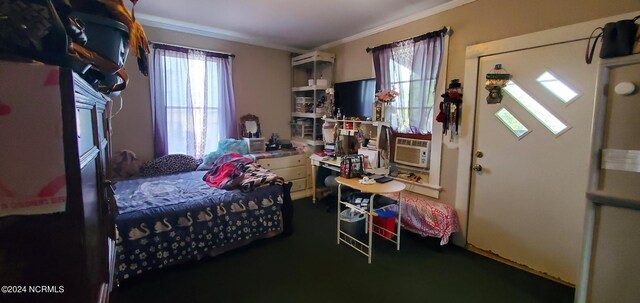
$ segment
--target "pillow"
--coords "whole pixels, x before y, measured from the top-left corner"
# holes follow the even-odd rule
[[[142,176],[157,176],[178,173],[183,172],[194,171],[198,166],[199,162],[192,156],[181,154],[169,154],[147,162],[143,164],[140,170]]]
[[[249,153],[248,145],[243,140],[229,139],[220,140],[217,150],[206,155],[204,159],[202,164],[196,168],[199,170],[209,170],[217,158],[228,153],[232,153],[232,152],[244,155]]]

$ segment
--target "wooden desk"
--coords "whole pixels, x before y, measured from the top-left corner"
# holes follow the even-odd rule
[[[372,234],[375,232],[373,228],[373,216],[376,216],[374,206],[374,200],[375,196],[381,194],[398,193],[398,207],[396,224],[395,240],[389,238],[389,241],[396,243],[398,251],[400,248],[400,238],[402,191],[405,189],[405,184],[395,180],[384,183],[377,183],[368,185],[359,183],[359,178],[346,179],[338,176],[335,181],[338,183],[338,203],[337,226],[337,245],[342,241],[367,256],[369,265],[371,263],[372,255]],[[350,208],[367,215],[367,226],[366,230],[368,234],[368,243],[364,244],[347,234],[341,231],[340,226],[340,204],[343,204]],[[369,203],[369,209],[365,210],[342,201],[341,196],[341,186],[346,186],[360,191],[366,193],[370,193],[371,197]],[[342,239],[341,234],[346,238],[350,238],[361,244],[367,250],[366,252],[351,244]]]

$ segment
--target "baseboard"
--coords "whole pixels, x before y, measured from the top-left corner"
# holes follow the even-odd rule
[[[525,265],[517,263],[500,256],[493,253],[476,247],[471,244],[466,244],[465,248],[470,251],[491,259],[528,272],[542,277],[564,285],[571,287],[576,287],[576,285],[561,279],[533,269]]]

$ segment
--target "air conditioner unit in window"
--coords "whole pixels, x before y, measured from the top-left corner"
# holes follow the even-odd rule
[[[395,144],[394,162],[396,163],[423,168],[429,168],[430,148],[430,140],[416,139],[397,137]]]

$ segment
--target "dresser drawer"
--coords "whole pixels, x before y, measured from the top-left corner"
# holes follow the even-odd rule
[[[302,178],[304,179],[299,179],[291,180],[292,184],[291,192],[295,192],[303,190],[305,190],[307,185],[306,178]]]
[[[306,178],[307,173],[306,170],[306,166],[302,165],[303,166],[298,166],[286,168],[278,169],[272,169],[271,171],[279,176],[283,177],[286,181],[295,179]]]
[[[268,169],[273,170],[290,167],[303,165],[310,160],[303,154],[297,155],[285,157],[275,158],[259,159],[257,163]]]

